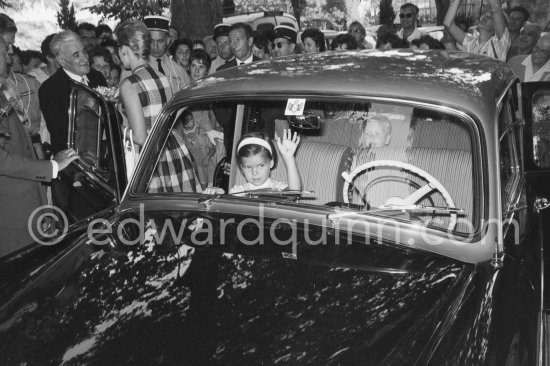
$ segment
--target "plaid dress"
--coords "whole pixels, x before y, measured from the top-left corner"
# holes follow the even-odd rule
[[[179,192],[188,192],[201,193],[202,191],[195,162],[186,146],[183,138],[176,130],[172,130],[169,135],[152,178],[149,184],[148,193]]]
[[[164,104],[172,97],[172,91],[168,79],[162,74],[157,72],[149,65],[141,65],[134,69],[132,74],[127,78],[136,89],[142,106],[145,119],[146,129],[150,130],[153,124],[160,113]]]

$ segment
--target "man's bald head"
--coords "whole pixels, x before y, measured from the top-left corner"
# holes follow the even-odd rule
[[[533,49],[531,56],[533,64],[539,67],[543,66],[550,58],[550,34],[546,34],[541,36]]]

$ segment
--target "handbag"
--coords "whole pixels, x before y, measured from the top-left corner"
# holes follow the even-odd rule
[[[123,132],[124,148],[124,154],[126,166],[126,173],[128,181],[129,181],[132,175],[139,156],[136,150],[133,140],[133,135],[131,131],[129,135],[129,139],[126,138],[126,131],[130,128],[125,127]]]

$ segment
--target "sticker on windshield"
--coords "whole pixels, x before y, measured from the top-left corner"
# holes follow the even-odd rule
[[[303,115],[306,99],[288,99],[285,112],[285,116],[299,116]]]

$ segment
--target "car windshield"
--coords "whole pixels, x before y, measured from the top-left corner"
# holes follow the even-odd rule
[[[300,142],[294,156],[301,183],[301,190],[279,195],[281,200],[291,200],[300,205],[318,205],[334,207],[343,215],[372,215],[404,221],[420,221],[433,228],[451,229],[457,233],[471,234],[479,227],[480,175],[476,173],[475,157],[475,124],[464,114],[434,106],[382,100],[288,97],[265,100],[254,98],[248,101],[218,102],[182,106],[172,113],[170,128],[163,150],[156,154],[157,160],[151,167],[149,176],[143,189],[148,193],[199,192],[223,181],[224,172],[219,163],[228,150],[232,151],[225,192],[235,187],[253,187],[233,195],[263,199],[275,197],[289,182],[287,168],[275,140],[276,135],[281,137],[287,129],[299,134]],[[263,132],[275,150],[272,167],[268,173],[273,184],[256,191],[254,184],[250,185],[245,173],[246,166],[237,158],[236,149],[241,136],[253,132]],[[205,132],[212,129],[224,132],[224,142],[216,139],[213,145]],[[197,172],[193,175],[193,162]],[[187,153],[192,159],[183,158]]]

